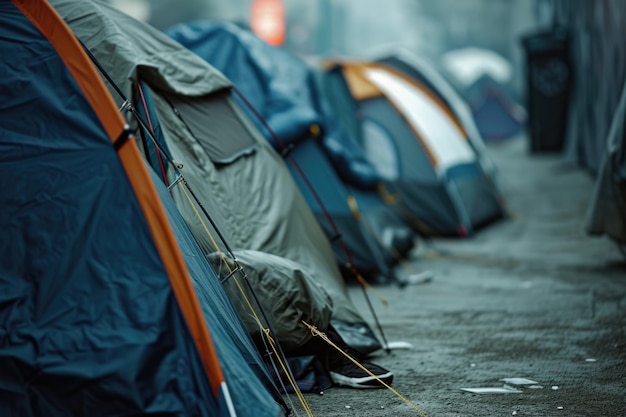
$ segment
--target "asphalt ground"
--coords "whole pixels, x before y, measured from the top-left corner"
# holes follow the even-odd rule
[[[378,353],[372,361],[394,371],[393,392],[386,389],[364,390],[334,387],[320,394],[304,394],[314,416],[512,416],[626,416],[626,261],[616,244],[605,238],[588,236],[584,226],[594,180],[585,170],[569,164],[559,154],[530,154],[525,137],[489,145],[488,150],[498,170],[499,185],[507,201],[510,216],[483,229],[470,239],[419,239],[409,259],[397,268],[401,276],[423,273],[432,273],[432,281],[401,288],[395,285],[375,286],[368,292],[389,343],[404,342],[412,347]],[[351,296],[366,318],[372,318],[360,288],[350,287]],[[471,393],[466,388],[504,389],[505,393]],[[518,386],[502,379],[523,378],[533,381]],[[296,404],[293,415],[307,415]]]

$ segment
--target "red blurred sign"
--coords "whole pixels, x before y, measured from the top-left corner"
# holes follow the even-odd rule
[[[260,38],[272,45],[278,46],[283,44],[285,39],[285,16],[283,0],[253,0],[251,8],[251,28]]]

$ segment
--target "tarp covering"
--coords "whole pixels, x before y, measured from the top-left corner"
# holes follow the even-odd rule
[[[233,101],[228,90],[229,82],[218,72],[194,54],[160,32],[102,3],[71,0],[52,0],[53,4],[75,33],[97,58],[127,97],[135,97],[134,91],[140,80],[147,87],[165,138],[174,160],[183,166],[181,172],[232,248],[261,251],[290,259],[315,272],[324,288],[333,300],[333,319],[353,324],[360,330],[367,329],[365,321],[350,300],[329,244],[280,157],[258,133]],[[172,189],[172,195],[204,252],[209,253],[215,250],[212,241],[190,205],[184,192],[178,186]],[[244,147],[234,149],[238,157],[215,155],[212,150],[224,149],[214,144],[231,137],[234,129],[254,144],[254,151]],[[379,343],[371,333],[371,345],[367,350],[376,349]],[[195,122],[201,117],[206,117],[207,123]]]
[[[132,142],[122,143],[117,151],[112,143],[123,137],[124,123],[115,105],[69,30],[46,3],[1,1],[0,6],[0,80],[3,99],[0,103],[0,228],[0,249],[3,255],[0,265],[0,405],[1,415],[42,416],[178,415],[231,416],[232,403],[213,347],[203,313],[209,313],[216,303],[204,304],[201,310],[176,241],[143,162]],[[245,361],[228,360],[230,376],[246,376],[237,389],[248,405],[240,415],[278,416],[281,411]],[[224,337],[218,350],[236,359],[238,344]],[[226,324],[209,317],[208,321],[221,327],[220,337],[227,334]],[[260,400],[251,406],[250,395]]]
[[[616,110],[608,137],[608,141],[604,159],[601,163],[587,217],[587,231],[594,235],[606,235],[612,238],[626,249],[626,84],[624,85],[620,101]]]
[[[597,177],[594,194],[590,204],[586,227],[589,233],[597,235],[608,235],[623,245],[626,240],[626,191],[625,187],[624,126],[626,122],[624,111],[624,86],[626,82],[626,45],[624,41],[624,28],[626,24],[626,10],[621,0],[598,0],[591,2],[583,0],[555,0],[550,3],[552,10],[552,24],[570,34],[570,51],[574,75],[574,83],[571,94],[564,154],[568,160],[581,166]]]

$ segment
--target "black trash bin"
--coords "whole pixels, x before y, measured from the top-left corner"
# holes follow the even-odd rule
[[[568,31],[564,29],[557,28],[549,30],[531,34],[521,38],[526,54],[526,64],[527,90],[526,95],[530,132],[530,152],[558,152],[562,150],[565,138],[570,97],[573,79],[570,51],[570,37]]]

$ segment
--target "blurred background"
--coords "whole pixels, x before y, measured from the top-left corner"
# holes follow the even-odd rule
[[[188,0],[184,2],[169,0],[110,0],[114,6],[162,30],[176,23],[200,19],[216,19],[233,21],[249,26],[264,25],[284,34],[278,44],[299,55],[331,56],[338,55],[362,57],[387,45],[403,45],[425,56],[436,59],[448,51],[471,45],[495,51],[511,62],[514,68],[520,68],[524,58],[519,39],[520,35],[533,29],[550,24],[552,20],[552,2],[544,0],[437,0],[289,0],[277,1],[231,0]],[[523,76],[520,71],[514,71],[511,81],[515,94],[520,96],[523,86]],[[283,12],[255,13],[255,9],[272,8],[271,3],[278,3]]]
[[[584,169],[598,182],[590,208],[587,229],[590,234],[608,234],[623,245],[626,240],[626,155],[624,143],[626,48],[623,41],[626,27],[626,1],[620,0],[249,0],[107,0],[115,7],[160,29],[165,29],[177,23],[204,19],[227,20],[249,28],[266,41],[306,59],[322,59],[332,57],[367,58],[388,46],[403,46],[428,61],[454,80],[471,106],[471,86],[479,77],[472,78],[471,66],[483,66],[497,82],[500,96],[505,98],[507,123],[518,123],[522,128],[521,135],[527,139],[530,153],[561,152],[566,161]]]
[[[571,100],[565,152],[569,160],[577,162],[594,174],[599,170],[605,142],[624,79],[626,50],[623,43],[626,20],[626,2],[621,0],[389,0],[187,0],[106,0],[115,7],[160,29],[165,29],[177,23],[204,19],[227,20],[251,27],[265,40],[301,56],[337,56],[365,57],[387,45],[405,46],[440,66],[446,52],[467,47],[483,48],[496,53],[510,64],[510,76],[504,84],[512,98],[527,108],[528,98],[526,68],[529,60],[521,40],[524,36],[559,26],[569,31],[568,50],[572,60],[575,96]],[[556,138],[557,142],[566,142],[565,138]]]

